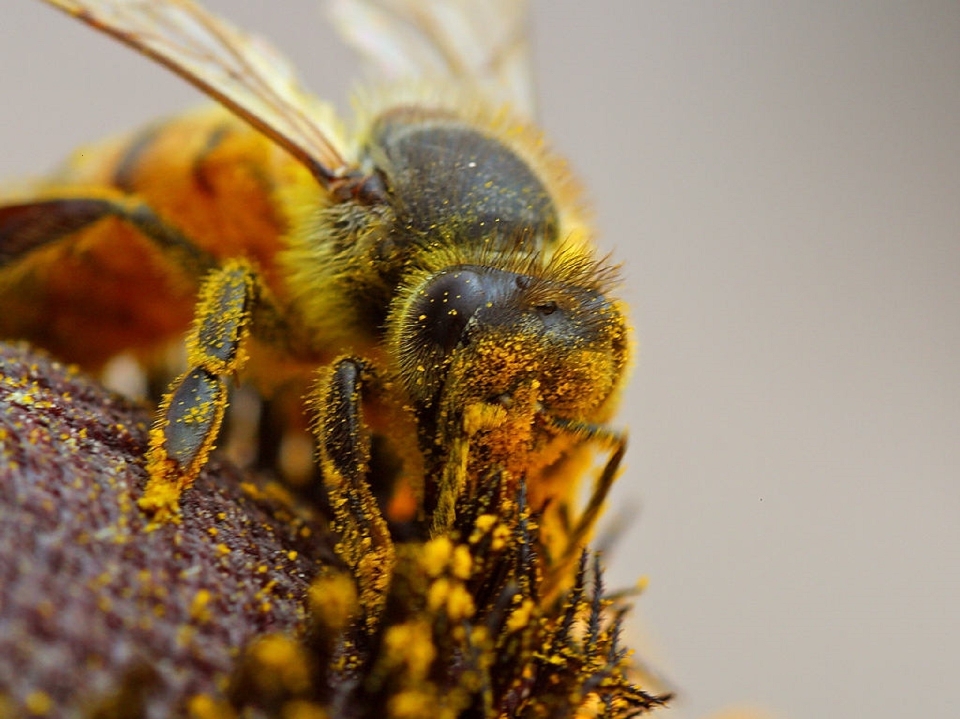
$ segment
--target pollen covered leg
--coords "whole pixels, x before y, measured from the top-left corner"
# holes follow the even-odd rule
[[[341,559],[349,566],[355,578],[368,629],[372,630],[376,627],[395,561],[394,545],[386,522],[371,490],[368,478],[371,453],[371,436],[363,420],[361,404],[363,385],[375,380],[369,365],[356,358],[342,358],[325,370],[311,399],[315,417],[312,427],[317,443],[323,480],[334,515],[333,527],[340,537],[336,550]]]
[[[608,494],[619,473],[619,468],[626,451],[626,439],[621,435],[613,435],[610,440],[614,442],[609,458],[600,474],[596,479],[588,502],[573,528],[569,540],[568,555],[572,557],[581,551],[581,545],[585,545],[601,513]]]
[[[565,538],[565,548],[554,563],[549,574],[545,577],[544,590],[548,594],[557,589],[584,549],[602,512],[604,504],[611,489],[619,474],[620,466],[626,451],[627,439],[625,435],[602,426],[568,423],[565,428],[581,435],[588,440],[605,444],[610,447],[610,454],[606,463],[594,482],[588,501]]]
[[[243,341],[250,331],[252,306],[257,298],[258,286],[253,268],[244,260],[231,260],[209,274],[203,283],[192,329],[187,342],[188,370],[175,381],[159,407],[156,422],[150,434],[150,444],[147,456],[148,484],[138,505],[158,522],[176,518],[182,492],[191,485],[206,462],[217,436],[227,404],[227,390],[225,378],[236,373],[242,366],[246,358],[242,348]]]
[[[459,430],[445,442],[449,447],[449,453],[436,488],[434,505],[429,512],[430,520],[430,537],[437,537],[448,533],[453,526],[456,518],[456,505],[467,487],[471,440],[478,432],[494,430],[506,424],[507,414],[502,406],[484,402],[476,402],[467,405],[463,411],[463,420]]]

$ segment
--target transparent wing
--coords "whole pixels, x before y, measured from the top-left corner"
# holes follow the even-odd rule
[[[442,77],[477,86],[492,99],[510,103],[514,109],[530,116],[535,115],[535,99],[528,38],[528,3],[524,0],[330,0],[329,7],[340,33],[360,54],[378,77],[387,80]]]
[[[263,40],[244,33],[189,0],[44,0],[50,4],[130,46],[167,67],[256,127],[306,165],[322,184],[329,186],[349,172],[350,168],[324,129],[319,103],[299,88],[288,63]]]

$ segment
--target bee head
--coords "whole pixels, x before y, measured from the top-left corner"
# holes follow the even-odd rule
[[[461,416],[469,407],[483,406],[497,407],[505,423],[548,424],[552,418],[566,423],[603,421],[608,404],[623,380],[628,354],[627,326],[620,303],[607,295],[610,273],[578,253],[561,253],[544,266],[499,267],[494,264],[462,264],[446,267],[424,277],[417,287],[408,292],[392,323],[398,377],[420,413],[432,413],[440,423],[469,421]]]

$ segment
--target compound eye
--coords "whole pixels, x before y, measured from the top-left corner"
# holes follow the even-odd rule
[[[419,327],[418,332],[420,339],[447,352],[451,350],[460,342],[467,324],[480,307],[488,303],[488,290],[482,277],[477,272],[461,269],[443,273],[433,278],[421,292],[414,309],[417,314]]]

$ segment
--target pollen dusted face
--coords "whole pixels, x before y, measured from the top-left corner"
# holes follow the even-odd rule
[[[627,325],[619,302],[607,298],[611,279],[595,264],[574,253],[559,253],[550,262],[528,261],[521,269],[499,269],[488,264],[450,267],[427,277],[410,296],[399,317],[392,318],[399,361],[398,377],[415,403],[429,461],[436,469],[426,475],[443,473],[442,466],[463,461],[463,490],[470,494],[491,472],[505,471],[513,483],[525,479],[534,498],[546,500],[550,493],[539,491],[540,475],[599,427],[612,410],[628,358]]]
[[[414,395],[424,404],[444,403],[438,396],[457,392],[462,403],[481,401],[509,406],[516,389],[536,381],[540,411],[571,421],[587,421],[603,404],[619,382],[626,359],[626,325],[619,306],[596,290],[490,267],[467,267],[448,269],[430,280],[410,309],[413,328],[404,349],[414,353],[416,366]]]

